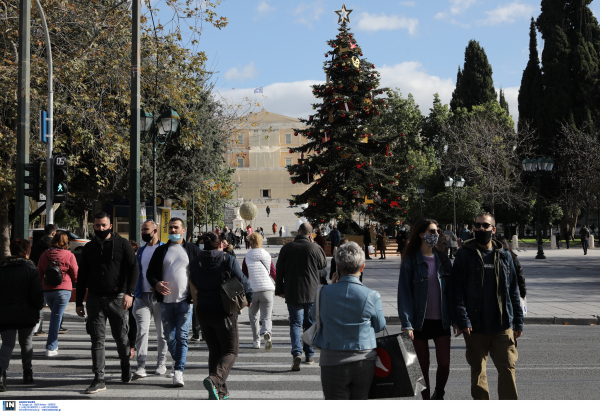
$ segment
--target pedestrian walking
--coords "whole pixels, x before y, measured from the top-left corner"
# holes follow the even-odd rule
[[[504,251],[501,243],[491,237],[496,231],[494,216],[485,212],[477,216],[474,226],[475,239],[465,242],[462,249],[457,253],[452,272],[452,312],[457,327],[456,336],[464,335],[467,361],[471,368],[471,395],[476,400],[490,400],[486,370],[488,355],[491,357],[498,372],[498,395],[500,400],[508,399],[513,400],[518,399],[515,375],[515,366],[518,356],[516,341],[523,334],[523,311],[520,305],[518,283],[512,257],[508,251]]]
[[[523,299],[526,297],[526,282],[522,266],[519,261],[518,256],[512,249],[506,238],[503,237],[499,239],[502,244],[504,250],[509,251],[512,257],[517,279],[520,297]]]
[[[444,233],[445,238],[446,242],[446,254],[450,259],[454,259],[454,254],[456,253],[457,245],[457,238],[455,234],[453,233],[452,229],[452,225],[448,224]]]
[[[266,209],[267,216],[269,219],[269,217],[271,210],[269,206],[267,206]]]
[[[276,266],[277,277],[275,295],[285,299],[289,313],[290,333],[293,360],[292,371],[299,371],[302,360],[302,353],[304,349],[305,364],[313,364],[314,349],[301,340],[302,327],[306,330],[311,327],[314,322],[309,316],[309,312],[314,300],[317,287],[326,276],[327,261],[323,249],[314,242],[312,235],[312,225],[303,222],[298,229],[298,234],[293,241],[284,245],[280,251]]]
[[[86,394],[93,394],[106,390],[104,378],[106,321],[108,319],[120,360],[122,383],[131,382],[130,353],[128,334],[128,309],[132,305],[135,289],[139,274],[135,254],[129,242],[117,233],[113,233],[110,218],[104,211],[94,215],[94,229],[95,237],[83,247],[81,265],[78,276],[76,299],[76,312],[81,317],[85,317],[87,309],[86,330],[91,338],[92,370],[94,374],[94,380],[86,390]],[[83,300],[86,295],[87,288],[86,308],[84,309]]]
[[[39,311],[43,308],[44,300],[44,291],[37,268],[33,262],[29,260],[31,249],[31,245],[27,239],[13,239],[9,246],[11,256],[0,262],[0,335],[2,342],[0,349],[0,392],[7,392],[7,372],[18,335],[23,369],[23,384],[33,384],[33,372],[32,368],[33,350],[32,338],[34,329],[39,319]]]
[[[128,320],[129,328],[128,335],[130,350],[130,359],[134,359],[136,350],[135,348],[137,333],[137,322],[133,314],[133,307],[135,304],[135,296],[134,296],[132,305],[128,308]],[[136,256],[140,247],[138,243],[130,238],[129,242],[133,249]],[[139,282],[139,275],[138,277],[138,284]],[[138,266],[139,268],[139,261]]]
[[[365,257],[367,260],[371,259],[369,252],[369,248],[371,241],[370,225],[366,224],[363,233],[363,241],[364,245]]]
[[[53,224],[49,224],[44,227],[44,236],[41,238],[32,246],[30,260],[37,266],[39,262],[39,259],[42,253],[49,249],[52,239],[56,233],[57,229],[57,226]],[[43,329],[43,307],[39,314],[39,320],[34,330],[34,336],[42,336],[47,334]]]
[[[424,400],[432,399],[443,400],[450,370],[451,327],[452,321],[450,304],[451,278],[452,266],[446,254],[437,250],[435,246],[438,242],[438,223],[432,219],[422,219],[413,226],[410,238],[402,256],[397,295],[399,316],[403,331],[408,331],[413,343],[427,387],[421,393]],[[435,389],[432,395],[430,391],[429,374],[430,361],[429,340],[433,340],[436,352],[437,368]]]
[[[242,266],[242,272],[248,279],[253,292],[253,305],[249,310],[249,318],[253,336],[253,349],[260,349],[261,345],[261,337],[265,342],[265,350],[269,352],[272,348],[272,322],[271,318],[274,299],[276,272],[275,267],[272,261],[270,254],[262,248],[263,239],[255,234],[249,237],[251,248],[244,259]],[[260,316],[261,327],[259,330],[259,310]]]
[[[556,243],[557,249],[560,249],[560,234],[558,226],[555,232]]]
[[[314,237],[314,242],[318,245],[325,251],[325,239],[322,235],[321,229],[319,228],[317,228],[315,232],[316,234],[315,239]]]
[[[355,242],[349,242],[339,247],[335,255],[339,279],[332,284],[322,288],[319,301],[319,313],[321,326],[313,342],[320,350],[321,381],[325,400],[366,400],[374,377],[377,357],[375,333],[382,331],[386,325],[380,293],[364,286],[358,279],[365,266],[365,254]],[[309,314],[313,320],[316,314],[316,308],[313,303]]]
[[[583,225],[581,229],[580,230],[580,234],[584,255],[587,255],[588,245],[590,234],[590,233],[586,225]]]
[[[133,305],[133,316],[137,323],[137,332],[135,340],[135,349],[137,353],[137,368],[133,375],[136,380],[147,377],[146,364],[148,349],[148,344],[151,321],[153,319],[155,324],[157,344],[157,365],[154,374],[161,375],[166,374],[167,343],[163,333],[160,305],[154,294],[154,290],[147,278],[147,274],[151,259],[158,247],[165,244],[159,240],[158,227],[154,221],[148,220],[142,225],[141,232],[142,239],[146,244],[139,249],[136,255],[139,272],[139,275],[135,290],[135,299]]]
[[[273,235],[276,235],[277,231],[277,224],[274,222],[272,226]]]
[[[44,299],[51,311],[50,322],[46,344],[46,357],[54,356],[58,355],[58,334],[64,312],[70,300],[73,287],[73,283],[77,283],[78,266],[74,255],[69,249],[69,239],[66,233],[59,231],[54,236],[51,241],[49,249],[41,254],[37,267],[40,278],[44,287]]]
[[[570,246],[569,243],[571,236],[570,230],[568,229],[567,228],[564,232],[564,238],[566,243],[567,249],[568,250]]]
[[[377,238],[377,248],[380,252],[380,259],[386,259],[386,250],[387,246],[386,237],[386,233],[383,227],[380,227],[378,232],[376,236]]]
[[[408,233],[405,227],[403,225],[398,232],[396,236],[397,249],[397,253],[401,254],[406,246],[406,242],[408,241]]]
[[[164,336],[173,361],[172,370],[174,387],[184,387],[183,373],[185,368],[188,347],[188,335],[192,317],[193,303],[190,289],[189,272],[190,262],[200,254],[200,250],[194,245],[185,241],[184,236],[186,231],[184,222],[181,218],[175,217],[170,219],[168,226],[169,233],[168,237],[169,241],[164,245],[158,247],[151,258],[147,273],[147,279],[150,285],[153,285],[155,298],[159,302]]]
[[[333,226],[331,230],[330,235],[331,251],[332,255],[335,254],[341,238],[341,234],[337,227],[337,225],[333,225]]]
[[[462,243],[470,239],[471,237],[471,232],[469,231],[468,224],[464,224],[463,228],[460,231],[458,236],[460,240],[460,245],[462,248]]]
[[[280,226],[279,232],[279,236],[282,237],[283,229],[283,225],[281,228]]]
[[[226,279],[226,274],[236,278],[242,283],[248,303],[249,308],[252,308],[253,296],[253,291],[247,279],[243,274],[236,260],[223,252],[221,242],[213,233],[207,233],[204,238],[205,249],[190,263],[190,271],[191,281],[197,290],[197,314],[202,332],[209,351],[208,362],[209,376],[202,382],[208,393],[209,399],[215,400],[228,399],[229,397],[226,381],[237,358],[239,350],[238,313],[229,315],[224,312],[221,297],[221,285]]]
[[[222,235],[221,234],[220,239],[223,245],[223,251],[228,254],[232,256],[234,258],[236,258],[236,256],[233,245],[229,244],[228,240]]]

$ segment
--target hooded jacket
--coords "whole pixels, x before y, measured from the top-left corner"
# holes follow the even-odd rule
[[[0,263],[0,331],[33,327],[39,322],[40,312],[44,304],[44,290],[35,264],[31,260],[20,258],[10,257]]]
[[[461,330],[471,327],[476,331],[480,328],[480,315],[482,300],[484,269],[482,256],[478,249],[476,239],[464,241],[462,248],[456,254],[451,276],[452,280],[452,318]],[[512,257],[509,251],[503,249],[501,243],[494,239],[492,241],[494,252],[494,263],[497,285],[496,297],[501,320],[505,312],[511,328],[515,331],[523,331],[524,316],[520,301],[517,277]]]
[[[88,292],[98,296],[109,296],[127,293],[133,296],[139,273],[135,253],[129,242],[118,234],[113,232],[110,237],[103,241],[95,237],[83,247],[82,253],[81,264],[78,274],[76,301],[76,306],[83,306],[83,300],[86,294],[86,287]]]
[[[62,290],[66,290],[71,291],[73,288],[73,283],[77,282],[78,267],[76,259],[73,253],[69,250],[54,248],[50,248],[41,254],[37,267],[45,291]],[[60,285],[46,285],[44,282],[44,272],[51,262],[58,262],[64,279]]]
[[[36,265],[38,265],[41,254],[48,249],[49,249],[52,238],[51,236],[44,236],[37,241],[32,247],[30,256],[29,260],[30,260]]]
[[[229,272],[232,277],[236,277],[243,285],[246,295],[247,303],[252,303],[253,295],[253,291],[246,277],[244,276],[236,259],[220,250],[203,250],[190,264],[190,277],[192,284],[197,288],[197,311],[210,312],[220,316],[226,317],[221,298],[221,285],[225,279],[224,276],[225,272]]]

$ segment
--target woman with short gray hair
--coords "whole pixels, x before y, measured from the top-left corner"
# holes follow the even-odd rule
[[[380,293],[365,287],[358,278],[365,265],[365,253],[355,242],[349,242],[339,247],[335,255],[339,280],[333,284],[322,288],[320,298],[319,307],[321,326],[312,344],[321,349],[320,361],[322,386],[326,400],[367,399],[368,394],[375,370],[375,363],[377,358],[375,333],[382,331],[386,325]],[[316,303],[311,308],[310,317],[315,319]]]

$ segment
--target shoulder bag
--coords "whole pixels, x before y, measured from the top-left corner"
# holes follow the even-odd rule
[[[239,312],[248,305],[244,288],[241,282],[236,277],[232,277],[229,272],[224,272],[224,279],[221,285],[220,293],[224,312],[229,316],[233,315],[235,313]],[[226,257],[224,256],[224,262]]]
[[[305,344],[310,345],[316,348],[320,348],[314,345],[313,343],[320,329],[321,322],[320,319],[320,299],[321,291],[324,285],[319,285],[317,289],[315,306],[315,322],[310,328],[303,332],[301,336],[302,340]]]

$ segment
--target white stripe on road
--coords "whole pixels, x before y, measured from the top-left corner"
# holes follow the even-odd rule
[[[230,375],[226,382],[320,382],[320,375],[314,375],[292,374],[281,376],[263,375]],[[92,381],[94,376],[92,373],[85,374],[34,372],[34,377],[37,384],[50,381]],[[148,377],[133,380],[131,384],[155,384],[158,382],[163,383],[163,381],[173,381],[165,375],[154,375],[153,368],[148,368]],[[201,382],[207,377],[203,375],[194,375],[184,372],[184,382]],[[120,382],[120,373],[105,373],[105,379],[110,386],[111,381]],[[8,372],[7,378],[12,379],[21,379],[22,373],[12,373]]]
[[[292,356],[290,352],[267,352],[262,348],[249,353],[245,352],[240,352],[237,359],[248,358],[289,358],[292,362]],[[35,358],[36,363],[43,360],[58,360],[67,357],[89,357],[91,348],[90,350],[81,350],[59,349],[57,357],[44,357],[41,359]],[[188,360],[190,356],[199,357],[208,357],[209,353],[208,350],[199,352],[190,347],[187,354]],[[156,350],[149,350],[149,355],[153,360]],[[20,359],[20,352],[14,353],[16,359]],[[317,361],[320,355],[316,351],[314,357]],[[132,365],[136,363],[136,357],[131,361]],[[105,351],[110,355],[110,350]],[[46,352],[39,352],[44,354]],[[38,352],[34,352],[35,355]]]

